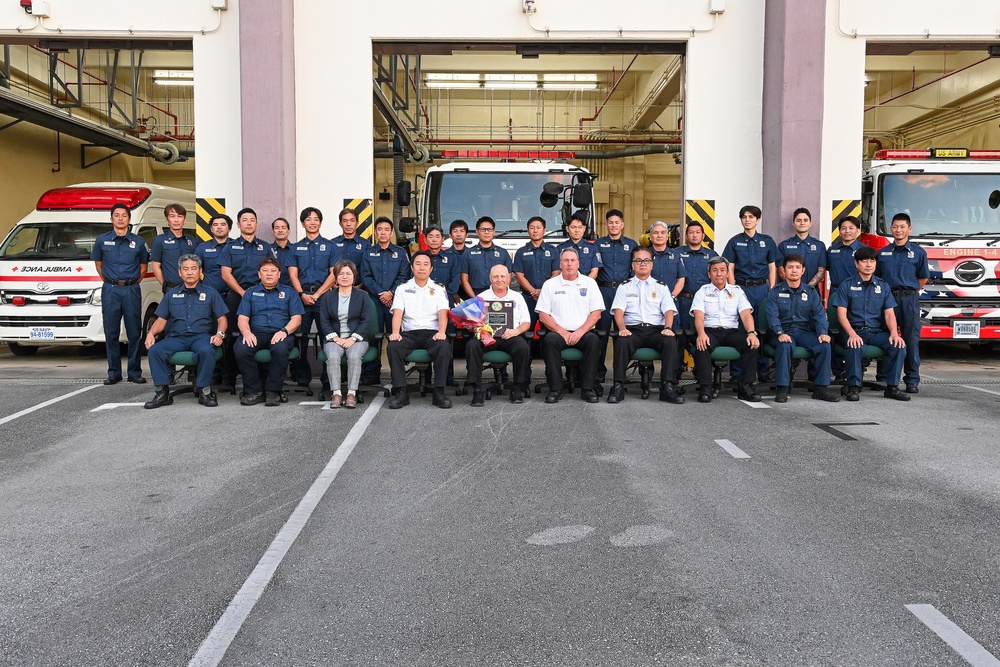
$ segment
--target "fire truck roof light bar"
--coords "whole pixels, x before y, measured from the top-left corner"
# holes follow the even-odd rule
[[[554,159],[559,160],[576,158],[576,153],[572,151],[513,151],[491,150],[441,150],[441,157],[445,159],[471,159],[475,158],[488,159]]]
[[[996,160],[1000,159],[1000,150],[971,150],[963,148],[932,148],[924,150],[912,149],[887,149],[876,151],[875,159],[885,160],[932,159],[961,159]]]
[[[151,195],[151,190],[147,188],[88,188],[68,187],[52,189],[46,192],[39,198],[36,208],[40,210],[110,210],[113,205],[121,203],[133,210]]]

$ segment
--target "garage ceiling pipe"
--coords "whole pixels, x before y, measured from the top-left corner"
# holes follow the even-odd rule
[[[662,144],[635,146],[630,146],[618,149],[604,150],[579,150],[573,151],[575,160],[591,160],[612,159],[661,154],[675,154],[681,152],[681,144]],[[383,144],[374,144],[373,157],[379,159],[393,158],[394,154],[391,149],[386,149]],[[429,159],[439,160],[443,159],[442,150],[429,150]]]
[[[373,100],[376,108],[386,121],[396,136],[400,139],[405,153],[410,161],[416,164],[422,164],[428,160],[428,149],[417,142],[395,110],[377,81],[373,79]]]

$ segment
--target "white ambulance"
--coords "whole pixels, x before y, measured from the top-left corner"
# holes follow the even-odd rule
[[[15,355],[32,355],[43,345],[93,344],[105,342],[101,312],[101,281],[90,255],[96,236],[112,230],[110,210],[115,203],[123,203],[131,209],[131,231],[141,237],[151,247],[153,239],[167,228],[163,210],[169,203],[179,203],[187,209],[186,232],[195,234],[195,199],[192,191],[144,183],[87,183],[50,190],[41,196],[34,211],[18,222],[0,246],[0,343],[6,343]],[[162,296],[160,285],[148,269],[142,280],[143,336],[155,318],[154,311]]]

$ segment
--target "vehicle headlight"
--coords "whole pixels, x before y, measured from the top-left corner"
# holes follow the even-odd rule
[[[102,302],[102,290],[99,288],[91,291],[87,299],[87,302],[89,305],[100,306]]]
[[[4,292],[0,291],[0,304],[7,304],[8,300]]]

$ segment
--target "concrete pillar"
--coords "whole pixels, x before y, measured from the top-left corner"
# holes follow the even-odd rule
[[[233,75],[240,67],[239,3],[231,3],[230,8],[223,16],[218,30],[209,34],[193,36],[193,63],[195,75],[194,106],[197,129],[197,155],[195,159],[195,191],[198,198],[224,199],[227,212],[232,216],[242,205],[243,198],[242,163],[242,121],[240,103],[241,78]]]
[[[254,208],[258,215],[261,238],[271,238],[270,223],[276,217],[287,217],[292,224],[292,239],[296,240],[303,234],[299,227],[295,188],[296,180],[295,66],[294,51],[293,0],[240,0],[240,47],[239,51],[242,111],[242,173],[245,205]],[[303,207],[312,204],[304,201]]]
[[[795,208],[804,206],[812,210],[817,237],[821,229],[820,224],[825,218],[820,200],[821,166],[824,111],[824,75],[826,23],[826,0],[766,0],[765,14],[762,122],[764,231],[779,241],[794,234],[790,216]]]

